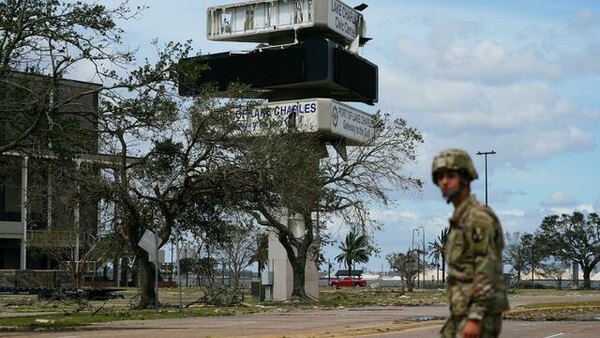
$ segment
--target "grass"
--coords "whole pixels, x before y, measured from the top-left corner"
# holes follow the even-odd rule
[[[568,302],[545,303],[541,303],[524,305],[518,308],[525,309],[536,309],[560,308],[583,307],[596,307],[600,308],[600,301],[581,301],[579,302],[572,301]]]
[[[515,320],[539,320],[548,321],[571,320],[597,320],[600,316],[600,301],[576,300],[580,296],[600,296],[600,290],[567,290],[545,289],[525,289],[523,290],[514,290],[510,293],[516,297],[544,297],[545,300],[550,300],[555,296],[567,296],[575,300],[556,302],[548,302],[550,301],[524,305],[514,308],[505,314],[504,318]]]
[[[132,288],[120,292],[125,298],[106,301],[75,301],[71,300],[55,301],[39,301],[35,296],[21,295],[0,295],[0,306],[5,317],[0,319],[0,331],[33,330],[64,330],[92,324],[123,320],[140,320],[163,319],[183,317],[222,316],[245,313],[276,311],[294,311],[319,308],[342,308],[372,306],[416,306],[445,302],[445,297],[439,292],[415,292],[404,295],[399,289],[389,288],[374,289],[366,288],[344,288],[336,289],[325,287],[320,289],[320,301],[261,302],[247,295],[241,305],[233,307],[213,307],[196,304],[186,307],[203,295],[198,288],[183,288],[182,299],[184,308],[183,315],[178,312],[179,294],[177,289],[161,289],[159,294],[161,299],[161,312],[157,313],[152,310],[135,310],[132,305],[137,302],[137,290]]]
[[[514,309],[503,315],[505,319],[532,321],[563,321],[567,320],[578,321],[596,321],[600,316],[600,306],[555,306],[544,308],[520,308]]]
[[[45,314],[41,315],[0,318],[0,330],[4,331],[21,330],[60,330],[93,324],[124,320],[141,320],[164,319],[190,317],[227,316],[241,313],[256,312],[241,308],[194,308],[196,309],[187,310],[182,314],[176,311],[169,311],[157,312],[149,310],[113,311],[94,314],[90,312]]]
[[[320,293],[320,299],[317,303],[323,307],[341,307],[384,306],[416,306],[438,304],[446,303],[446,296],[440,291],[434,290],[420,291],[408,293],[403,293],[400,289],[392,288],[381,288],[377,289],[359,288],[342,288],[338,289],[326,288],[321,288]]]
[[[200,289],[192,288],[185,288],[182,294],[184,309],[182,314],[178,313],[179,295],[176,289],[160,289],[161,312],[157,313],[152,310],[136,310],[131,306],[137,302],[137,289],[124,289],[121,293],[125,298],[106,301],[39,301],[35,296],[17,295],[0,295],[0,307],[4,315],[0,320],[0,331],[33,330],[65,330],[87,325],[122,320],[141,320],[164,319],[184,317],[223,316],[245,313],[252,313],[274,311],[296,311],[306,309],[346,308],[372,306],[418,306],[447,303],[446,295],[438,290],[418,290],[417,292],[403,293],[398,288],[345,288],[335,289],[323,286],[320,290],[320,299],[316,301],[261,302],[246,295],[245,300],[241,305],[233,307],[214,307],[197,304],[184,307],[202,296]],[[522,306],[510,311],[504,316],[509,319],[526,320],[563,320],[567,319],[590,320],[600,316],[600,301],[571,301],[559,303],[541,303]],[[556,290],[517,290],[510,293],[515,297],[524,296],[572,296],[574,300],[581,295],[600,295],[600,291]]]
[[[577,290],[565,289],[561,290],[555,289],[510,289],[508,291],[509,295],[528,296],[566,296],[564,295],[576,296],[584,294],[589,295],[600,295],[600,290]]]

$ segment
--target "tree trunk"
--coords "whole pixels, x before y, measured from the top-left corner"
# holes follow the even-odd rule
[[[114,286],[116,287],[120,287],[120,274],[121,270],[120,268],[119,259],[118,258],[114,258],[113,261],[113,267],[114,265],[113,272],[113,278]]]
[[[293,288],[291,298],[294,299],[307,299],[305,288],[305,277],[306,255],[301,256],[299,255],[293,259],[294,263],[290,260],[293,272]]]
[[[121,280],[120,285],[123,286],[128,287],[129,285],[129,280],[128,276],[130,271],[129,266],[129,259],[125,257],[126,258],[122,258],[121,263],[121,271],[119,277]]]
[[[288,260],[292,268],[293,276],[293,287],[291,297],[293,299],[308,299],[305,289],[306,274],[305,271],[309,248],[312,244],[314,239],[313,234],[313,226],[310,220],[310,214],[306,215],[303,215],[304,220],[305,234],[303,238],[299,240],[297,239],[291,240],[290,237],[294,237],[292,233],[284,230],[280,230],[278,236],[278,240],[284,248],[286,252]]]
[[[446,284],[445,269],[446,265],[445,262],[445,258],[446,257],[442,256],[442,284]]]
[[[292,268],[293,276],[293,285],[291,297],[293,299],[307,299],[305,288],[305,271],[308,247],[305,242],[294,249],[285,236],[280,234],[279,237],[279,241],[286,251],[288,259]]]
[[[347,260],[348,276],[351,280],[352,278],[352,260]]]
[[[232,255],[231,260],[231,266],[230,268],[232,276],[233,282],[233,287],[237,289],[238,288],[239,288],[240,281],[241,271],[242,270],[239,263],[238,264],[238,259],[239,258],[234,255]]]
[[[140,297],[140,301],[137,308],[141,309],[152,308],[156,305],[156,295],[154,287],[155,272],[153,264],[149,262],[147,252],[140,248],[135,250],[136,254],[139,259],[137,264],[138,268],[140,285],[139,286]]]
[[[259,260],[258,263],[258,279],[259,295],[259,299],[261,302],[265,300],[265,296],[263,292],[262,277],[262,272],[264,268],[264,266],[263,262]]]
[[[583,271],[583,275],[584,283],[583,287],[586,291],[587,290],[591,289],[591,286],[590,275],[593,269],[594,268],[586,267],[582,269]]]
[[[236,289],[239,288],[240,278],[240,272],[236,270],[232,270],[233,287]]]

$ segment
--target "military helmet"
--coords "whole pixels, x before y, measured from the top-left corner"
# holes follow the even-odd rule
[[[433,181],[437,186],[437,176],[440,171],[445,170],[454,170],[465,173],[471,181],[477,179],[478,175],[470,157],[466,151],[459,149],[448,149],[440,152],[434,157],[432,165],[432,177]]]

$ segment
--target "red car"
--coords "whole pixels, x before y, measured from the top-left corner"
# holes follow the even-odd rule
[[[355,286],[365,287],[367,283],[364,279],[360,278],[356,278],[352,279],[349,277],[339,277],[338,279],[334,279],[330,281],[330,286],[333,287]]]

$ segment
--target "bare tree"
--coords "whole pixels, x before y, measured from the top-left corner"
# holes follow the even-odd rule
[[[64,270],[71,276],[75,288],[80,288],[82,279],[88,272],[89,268],[93,268],[94,264],[97,260],[97,253],[94,246],[88,248],[83,250],[80,255],[76,255],[76,251],[80,248],[75,244],[79,239],[78,233],[71,227],[66,229],[56,228],[37,234],[30,239],[30,244],[34,253],[46,255],[59,264],[53,268]]]
[[[257,250],[257,238],[261,236],[252,219],[245,219],[238,214],[233,216],[228,222],[224,230],[225,234],[225,239],[218,244],[223,259],[231,272],[234,288],[238,288],[242,270],[251,264],[253,255]]]
[[[524,247],[522,239],[523,234],[519,232],[513,233],[506,233],[506,238],[507,244],[504,251],[504,262],[510,265],[512,270],[516,273],[516,280],[519,281],[521,280],[521,274],[530,271],[529,259],[528,250]]]
[[[402,290],[404,291],[405,284],[408,292],[412,292],[414,289],[416,276],[421,272],[419,261],[420,254],[418,250],[414,249],[413,250],[409,250],[405,253],[395,253],[393,252],[387,255],[386,258],[392,270],[398,273],[402,280]]]
[[[27,206],[28,238],[27,245],[35,255],[33,264],[47,268],[56,269],[60,268],[68,271],[77,287],[79,287],[82,277],[88,272],[88,268],[95,268],[97,263],[104,258],[107,251],[101,251],[97,245],[99,229],[98,218],[98,196],[81,178],[93,179],[98,174],[93,164],[87,163],[78,164],[74,161],[66,159],[36,159],[29,162],[29,178]]]
[[[555,280],[557,283],[557,289],[562,290],[562,282],[563,278],[567,271],[570,265],[569,261],[559,260],[551,257],[542,263],[542,267],[539,272],[541,276]]]

